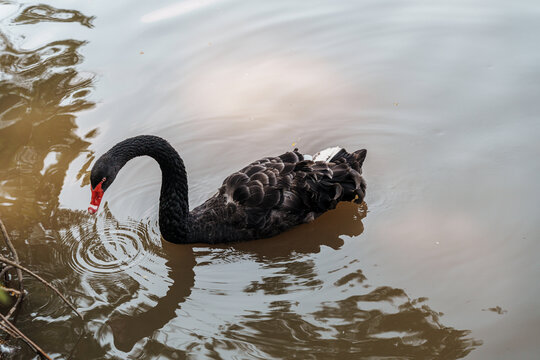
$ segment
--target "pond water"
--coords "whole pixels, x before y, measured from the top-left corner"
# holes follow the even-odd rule
[[[86,317],[82,321],[53,294],[28,277],[25,284],[29,293],[15,323],[53,358],[104,359],[283,359],[293,357],[319,359],[530,359],[538,357],[540,276],[539,245],[540,120],[540,54],[536,37],[540,32],[540,4],[536,1],[507,2],[498,0],[452,1],[274,1],[196,0],[151,2],[50,0],[46,3],[0,0],[0,212],[24,264],[58,287]],[[222,246],[163,244],[156,221],[161,174],[157,163],[143,157],[127,164],[107,193],[97,217],[85,213],[90,199],[89,170],[94,160],[117,142],[142,133],[165,137],[181,154],[188,170],[191,207],[211,196],[227,175],[262,157],[280,154],[295,147],[308,154],[336,144],[350,150],[369,149],[363,171],[369,187],[364,205],[345,204],[314,221],[275,238]],[[32,354],[22,343],[13,358],[32,358]]]

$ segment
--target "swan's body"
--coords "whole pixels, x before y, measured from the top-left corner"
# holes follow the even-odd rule
[[[98,159],[91,172],[92,200],[92,212],[96,211],[103,193],[114,180],[119,170],[133,157],[145,155],[153,157],[159,164],[162,171],[162,182],[159,211],[160,230],[164,239],[174,243],[193,243],[198,242],[215,243],[248,240],[271,237],[300,224],[311,221],[323,213],[336,207],[339,201],[351,201],[362,202],[365,195],[366,184],[361,175],[361,167],[366,155],[366,150],[360,150],[350,154],[339,148],[330,148],[315,155],[312,160],[295,150],[276,157],[267,157],[254,162],[226,178],[216,194],[189,213],[187,179],[183,160],[168,142],[158,137],[145,135],[123,140]]]

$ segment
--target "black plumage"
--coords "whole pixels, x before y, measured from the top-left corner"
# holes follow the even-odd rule
[[[105,177],[112,180],[103,184],[104,191],[108,187],[122,166],[133,157],[147,155],[157,160],[160,165],[163,177],[160,201],[160,229],[165,240],[176,243],[192,243],[196,242],[215,243],[237,241],[271,237],[300,224],[311,221],[323,213],[335,208],[339,201],[362,202],[365,196],[366,184],[362,176],[362,165],[366,156],[366,149],[347,154],[343,148],[327,161],[308,161],[297,149],[276,157],[267,157],[254,162],[226,178],[216,194],[189,213],[188,206],[187,179],[183,162],[178,154],[168,142],[158,137],[145,135],[127,139],[117,144],[97,161],[91,172],[92,189]]]

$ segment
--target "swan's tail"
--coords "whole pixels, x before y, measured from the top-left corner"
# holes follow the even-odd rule
[[[340,151],[335,154],[330,160],[329,162],[333,162],[337,163],[342,162],[346,162],[350,167],[356,171],[361,174],[362,172],[362,166],[367,154],[367,150],[365,149],[358,150],[350,154],[344,149],[340,149]]]
[[[338,202],[343,201],[354,201],[357,203],[361,203],[365,197],[366,183],[362,176],[362,166],[368,152],[364,149],[349,153],[344,149],[336,147],[321,151],[313,157],[314,164],[311,167],[314,177],[308,184],[313,190],[314,197],[316,200],[318,208],[324,211],[335,208]]]
[[[341,186],[342,193],[338,201],[354,201],[358,203],[362,202],[365,196],[366,187],[366,183],[362,176],[362,166],[367,154],[367,150],[364,149],[349,153],[344,149],[340,149],[329,161],[332,172],[333,170],[332,182]]]

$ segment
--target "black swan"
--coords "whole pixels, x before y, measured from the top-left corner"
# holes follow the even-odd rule
[[[183,161],[174,148],[165,140],[157,136],[143,135],[130,138],[118,143],[96,161],[90,175],[92,193],[90,213],[95,213],[107,188],[112,184],[121,168],[132,158],[145,155],[152,157],[158,162],[162,172],[162,182],[159,207],[159,225],[163,239],[175,243],[219,243],[272,237],[297,225],[311,221],[328,210],[335,208],[339,201],[354,201],[361,204],[365,196],[366,184],[362,176],[362,165],[367,153],[365,149],[350,154],[338,147],[327,149],[313,156],[303,155],[297,149],[276,157],[267,157],[254,162],[226,178],[216,194],[190,212],[188,202],[188,188],[186,172]]]

